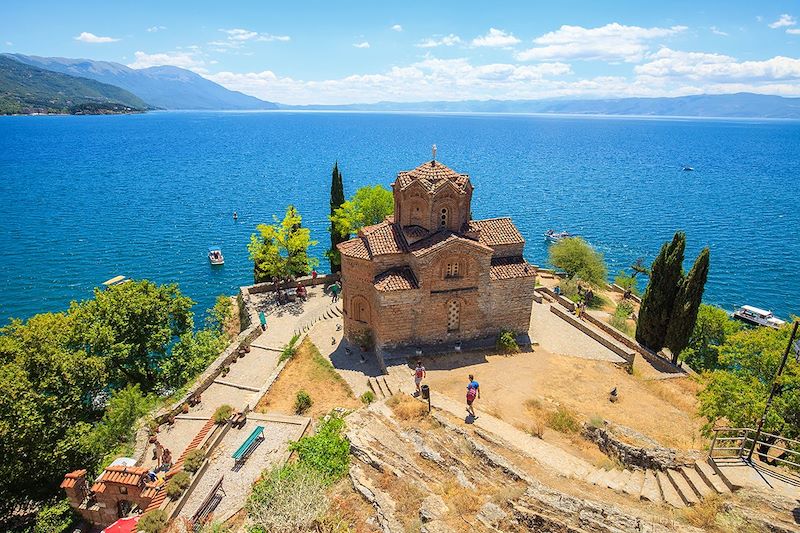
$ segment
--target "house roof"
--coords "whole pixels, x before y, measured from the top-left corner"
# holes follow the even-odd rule
[[[337,244],[337,248],[342,255],[362,259],[370,259],[370,255],[368,250],[362,239],[360,237],[356,237],[347,241]]]
[[[412,170],[399,172],[395,182],[395,186],[404,189],[414,183],[419,183],[427,190],[432,193],[437,191],[441,187],[450,183],[454,184],[460,191],[466,191],[470,186],[468,174],[461,174],[453,170],[437,161],[433,160],[423,164]]]
[[[135,467],[120,465],[116,466],[107,466],[92,486],[91,491],[100,493],[104,492],[106,483],[113,483],[132,486],[137,486],[141,483],[142,478],[149,470],[144,467]]]
[[[483,249],[487,252],[491,253],[492,249],[485,245],[476,241],[461,236],[448,230],[441,230],[423,239],[416,242],[409,246],[409,250],[414,256],[419,257],[449,245],[455,242],[459,242]]]
[[[520,256],[508,257],[494,258],[491,260],[490,275],[490,280],[500,280],[529,277],[535,277],[537,269],[534,265],[529,264],[524,258]]]
[[[469,223],[469,229],[473,231],[479,231],[479,240],[481,243],[491,247],[494,246],[514,244],[524,244],[524,239],[510,218],[506,217],[480,220],[471,220]]]
[[[377,224],[362,228],[356,238],[340,243],[337,247],[342,254],[362,259],[370,259],[374,256],[403,253],[407,251],[405,240],[400,229],[395,224],[384,221]]]
[[[391,291],[415,289],[419,288],[416,277],[411,269],[407,267],[389,270],[376,276],[374,281],[374,285],[377,290],[385,292]]]
[[[87,472],[84,468],[80,470],[76,470],[65,475],[64,479],[61,484],[60,487],[65,489],[74,487],[79,479],[85,478]]]

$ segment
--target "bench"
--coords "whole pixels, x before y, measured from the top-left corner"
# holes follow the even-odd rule
[[[239,429],[243,428],[247,420],[247,415],[243,412],[237,412],[231,416],[230,420],[232,427]]]
[[[234,471],[238,471],[257,447],[264,439],[264,426],[257,426],[239,448],[232,454],[232,458],[235,460]]]
[[[225,496],[225,492],[222,488],[224,477],[223,475],[214,485],[191,519],[193,530],[197,533],[202,527],[208,518],[214,511],[222,499],[220,492]]]

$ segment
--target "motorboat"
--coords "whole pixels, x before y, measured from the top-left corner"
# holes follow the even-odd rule
[[[208,256],[209,260],[212,265],[224,265],[224,258],[222,253],[219,247],[210,247],[208,252]]]
[[[129,281],[129,279],[122,275],[118,275],[102,283],[106,288],[114,286],[120,285]]]
[[[784,325],[786,322],[778,318],[770,311],[747,305],[743,305],[733,313],[733,317],[737,319],[752,325],[763,326],[778,329]]]
[[[557,232],[552,229],[550,229],[544,233],[545,239],[552,242],[557,242],[563,239],[578,236],[565,231]]]
[[[690,166],[683,166],[682,169],[684,171],[694,171],[694,168]]]

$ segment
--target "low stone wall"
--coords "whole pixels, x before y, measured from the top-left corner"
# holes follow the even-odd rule
[[[608,285],[609,290],[622,294],[625,294],[625,289],[622,287],[614,283]],[[641,298],[634,294],[630,294],[629,298],[635,302],[641,305]]]
[[[306,276],[297,278],[292,282],[280,282],[278,286],[282,289],[294,288],[299,283],[303,286],[330,285],[340,279],[340,274],[336,273],[332,273],[317,276],[316,281],[310,276]],[[263,282],[256,284],[239,288],[246,289],[251,294],[256,294],[273,291],[274,289],[274,283],[270,282]]]
[[[631,371],[635,357],[635,353],[625,349],[617,343],[610,340],[605,337],[586,325],[581,320],[562,310],[555,305],[551,305],[550,310],[555,314],[598,342],[625,360],[625,364],[628,370]]]
[[[622,441],[615,433],[636,433],[628,428],[617,427],[604,421],[604,426],[596,427],[589,424],[584,424],[582,432],[586,438],[596,443],[601,451],[628,466],[644,469],[659,470],[663,471],[685,465],[693,464],[693,460],[679,458],[676,450],[660,446],[651,439],[639,434],[632,435],[635,439],[640,437],[652,442],[652,446],[640,447]]]
[[[575,310],[575,303],[571,300],[561,295],[557,294],[551,289],[547,287],[541,286],[534,289],[537,291],[546,294],[550,299],[555,301],[572,312],[576,311]]]

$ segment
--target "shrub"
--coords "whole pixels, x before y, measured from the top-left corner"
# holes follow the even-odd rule
[[[614,280],[615,284],[624,289],[629,290],[634,294],[638,294],[639,293],[636,281],[636,278],[632,275],[627,274],[626,270],[620,270],[617,274]]]
[[[75,519],[75,515],[67,499],[63,499],[46,505],[37,513],[33,533],[61,533],[69,530]]]
[[[507,330],[503,330],[498,336],[496,343],[496,349],[500,352],[508,354],[512,353],[516,353],[520,351],[518,344],[517,345],[515,334],[511,331]]]
[[[427,406],[423,403],[405,394],[401,393],[393,396],[388,399],[386,403],[392,410],[397,418],[404,420],[418,420],[424,417],[427,413]]]
[[[531,435],[537,438],[542,439],[543,437],[545,424],[542,418],[538,414],[534,416],[534,420],[528,430]]]
[[[580,279],[594,286],[604,286],[607,278],[607,269],[602,255],[580,237],[570,237],[562,240],[550,246],[549,251],[549,263],[565,271],[568,277]]]
[[[225,404],[217,408],[213,415],[214,422],[218,424],[225,423],[229,419],[233,412],[233,408],[229,405]]]
[[[168,514],[163,510],[157,509],[143,514],[136,525],[136,531],[144,533],[160,533],[164,531],[168,524]]]
[[[630,301],[626,300],[621,300],[617,305],[614,315],[620,317],[627,319],[634,311],[634,306]]]
[[[628,323],[627,319],[619,316],[615,315],[611,316],[609,320],[609,324],[616,329],[629,336],[633,336],[634,333],[632,325]]]
[[[279,363],[288,360],[292,358],[296,355],[298,347],[297,348],[297,343],[300,337],[299,334],[295,334],[288,343],[281,347],[281,354],[279,358]]]
[[[205,455],[203,451],[199,449],[194,449],[188,452],[184,460],[183,467],[187,472],[193,473],[197,472],[200,468],[202,464],[205,459]]]
[[[557,431],[564,433],[575,433],[579,432],[581,428],[579,423],[573,412],[563,406],[559,406],[556,411],[550,413],[547,420],[547,425]]]
[[[184,471],[180,471],[171,478],[167,484],[165,490],[167,495],[172,499],[176,499],[180,497],[189,485],[191,481],[190,474]]]
[[[307,391],[300,389],[296,394],[295,404],[294,405],[295,413],[299,415],[305,413],[312,406],[313,402],[310,396]]]
[[[350,443],[344,435],[345,422],[341,416],[335,413],[331,413],[320,423],[314,436],[303,437],[298,441],[290,444],[289,449],[298,453],[298,463],[319,473],[327,481],[334,481],[345,475],[349,470],[349,461]]]
[[[314,522],[325,513],[328,507],[325,478],[320,472],[301,464],[288,464],[282,467],[278,467],[265,474],[254,486],[246,504],[247,516],[254,526],[250,531],[254,533],[312,531]]]
[[[373,392],[373,391],[368,390],[361,395],[360,398],[363,403],[367,405],[371,404],[375,400],[375,396]]]

